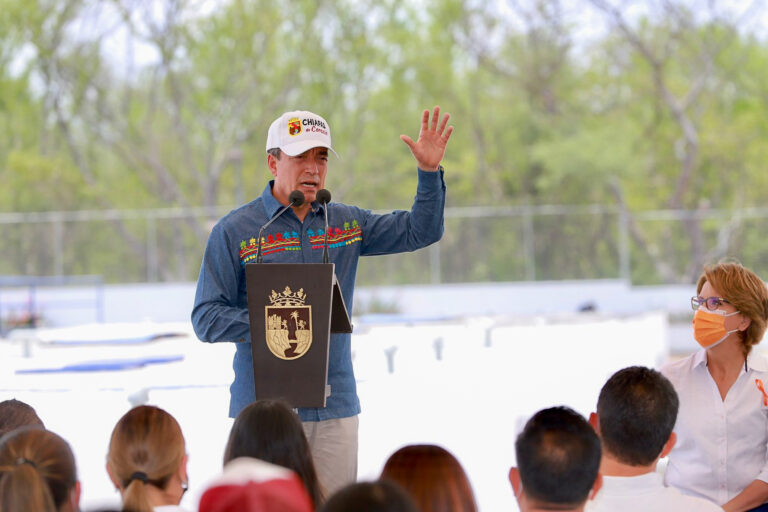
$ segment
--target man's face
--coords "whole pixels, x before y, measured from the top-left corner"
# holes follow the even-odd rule
[[[279,160],[271,155],[268,156],[268,163],[270,170],[274,177],[273,195],[283,203],[293,190],[300,190],[305,196],[305,203],[315,201],[317,192],[324,187],[325,180],[328,168],[328,149],[323,147],[316,147],[296,156],[292,156],[282,153]]]

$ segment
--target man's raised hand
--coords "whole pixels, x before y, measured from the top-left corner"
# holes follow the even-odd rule
[[[401,140],[408,145],[417,162],[419,168],[425,171],[436,171],[444,155],[448,141],[453,131],[453,126],[446,127],[447,123],[450,118],[450,114],[446,113],[440,121],[440,107],[436,105],[433,110],[432,118],[430,124],[430,113],[428,109],[423,110],[422,120],[418,140],[414,142],[408,135],[400,135]]]

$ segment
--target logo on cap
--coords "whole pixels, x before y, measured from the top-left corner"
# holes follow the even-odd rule
[[[296,136],[302,133],[302,129],[301,122],[299,118],[291,118],[288,122],[288,130],[290,136]]]

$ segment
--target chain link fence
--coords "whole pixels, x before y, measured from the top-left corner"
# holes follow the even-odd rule
[[[706,211],[672,210],[623,213],[614,206],[593,205],[583,206],[544,205],[540,206],[446,208],[444,237],[439,243],[414,253],[363,258],[359,265],[358,284],[364,286],[408,284],[621,278],[638,285],[693,281],[701,269],[701,264],[732,256],[762,275],[768,275],[768,243],[763,235],[768,230],[768,209],[712,210]],[[163,209],[20,213],[0,213],[0,275],[27,276],[62,276],[99,275],[108,283],[196,281],[208,233],[215,221],[229,211],[229,207],[214,208],[167,208]]]

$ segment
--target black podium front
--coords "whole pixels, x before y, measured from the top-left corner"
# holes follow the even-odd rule
[[[334,271],[334,264],[308,264],[252,263],[245,266],[256,399],[283,399],[294,407],[325,407],[330,391],[327,384],[330,332],[352,332],[350,321]]]

